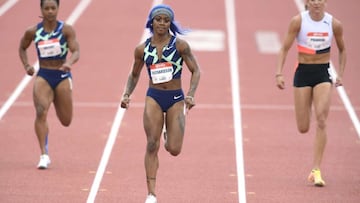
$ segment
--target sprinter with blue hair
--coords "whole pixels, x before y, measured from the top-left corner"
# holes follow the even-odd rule
[[[149,78],[149,85],[146,96],[143,118],[143,124],[147,139],[146,151],[144,159],[148,192],[146,203],[157,203],[155,187],[157,172],[159,165],[158,153],[160,145],[161,136],[164,128],[164,132],[165,148],[171,155],[176,156],[180,154],[182,147],[185,130],[185,115],[188,110],[195,106],[194,96],[199,82],[200,76],[199,66],[191,51],[189,44],[184,40],[177,38],[177,34],[184,34],[184,30],[174,21],[174,13],[169,6],[161,4],[151,9],[146,24],[152,35],[142,43],[135,48],[134,61],[123,95],[121,103],[121,108],[128,108],[130,103],[130,96],[133,92],[138,82],[142,68],[146,65]],[[181,85],[181,77],[184,61],[191,74],[190,84],[188,90],[185,95]]]

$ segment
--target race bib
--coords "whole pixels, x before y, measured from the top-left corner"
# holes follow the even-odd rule
[[[310,48],[317,50],[321,50],[327,48],[331,45],[329,39],[329,35],[326,31],[325,33],[319,32],[311,32],[307,34],[307,46]]]
[[[171,63],[167,62],[164,63],[154,64],[150,66],[150,72],[152,80],[153,83],[156,84],[167,82],[173,79],[173,67]]]
[[[49,39],[51,40],[40,41],[38,45],[38,48],[40,53],[40,57],[44,58],[49,57],[53,57],[61,54],[61,48],[60,44],[59,39]]]

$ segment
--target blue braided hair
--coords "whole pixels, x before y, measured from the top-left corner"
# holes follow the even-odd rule
[[[155,16],[161,14],[165,14],[169,16],[171,20],[170,29],[172,33],[176,36],[178,34],[184,35],[185,34],[187,30],[185,30],[179,26],[179,25],[174,19],[174,13],[170,6],[164,4],[160,4],[158,5],[153,7],[150,11],[145,27],[149,29],[152,34],[153,32],[153,27],[152,23]]]

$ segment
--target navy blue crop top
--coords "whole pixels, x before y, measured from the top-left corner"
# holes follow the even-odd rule
[[[67,55],[68,51],[67,42],[65,37],[62,32],[62,30],[64,26],[64,22],[58,20],[57,25],[57,26],[55,30],[49,33],[44,30],[43,24],[42,22],[37,25],[37,29],[36,31],[34,40],[38,55],[39,60],[40,59],[55,59],[53,60],[61,59],[65,59]]]

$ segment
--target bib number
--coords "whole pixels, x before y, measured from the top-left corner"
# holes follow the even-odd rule
[[[40,51],[40,56],[43,58],[49,57],[53,57],[61,54],[61,48],[60,43],[58,39],[49,39],[51,40],[40,41],[38,45],[39,53]]]
[[[329,42],[329,37],[328,33],[324,33],[312,32],[307,34],[307,46],[316,50],[319,50],[324,49],[329,47],[331,42]]]
[[[153,84],[157,84],[167,82],[173,79],[173,67],[171,63],[167,62],[164,63],[154,64],[150,66],[150,72]]]

